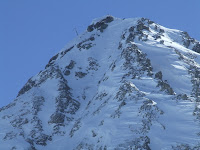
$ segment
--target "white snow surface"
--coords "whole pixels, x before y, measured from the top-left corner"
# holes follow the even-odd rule
[[[83,150],[90,149],[98,150],[103,149],[107,150],[144,149],[160,150],[183,149],[200,149],[200,108],[199,99],[200,93],[199,88],[200,54],[192,50],[196,40],[188,48],[184,46],[182,31],[166,28],[147,19],[139,18],[133,18],[125,19],[113,18],[113,21],[106,23],[108,25],[101,31],[100,29],[103,25],[91,31],[86,31],[64,47],[55,58],[51,60],[45,69],[33,77],[25,86],[24,91],[10,104],[0,109],[0,150]],[[102,19],[112,16],[106,16],[94,20],[91,24],[101,23]],[[132,33],[135,36],[129,40],[128,39]],[[137,26],[142,23],[143,25],[142,29]],[[162,77],[157,77],[161,71]],[[156,39],[155,36],[161,36]]]

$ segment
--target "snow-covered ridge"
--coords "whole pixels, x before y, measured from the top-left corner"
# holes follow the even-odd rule
[[[106,16],[95,20],[88,26],[87,31],[69,43],[57,54],[51,58],[43,71],[32,77],[20,91],[17,98],[10,104],[0,109],[0,149],[7,150],[23,149],[36,150],[61,150],[102,149],[106,150],[117,149],[151,149],[155,150],[178,149],[200,149],[199,141],[200,131],[200,98],[200,92],[199,88],[200,84],[200,43],[196,40],[192,38],[185,32],[173,29],[166,28],[146,18],[137,18],[121,19],[110,16]]]

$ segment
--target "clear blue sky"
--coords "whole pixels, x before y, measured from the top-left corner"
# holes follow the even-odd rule
[[[0,107],[5,105],[12,101],[16,96],[21,87],[24,85],[29,78],[37,73],[44,68],[50,58],[55,54],[71,40],[76,36],[74,29],[76,27],[79,33],[84,31],[93,19],[99,17],[109,14],[121,18],[144,17],[148,18],[166,27],[187,31],[190,35],[200,41],[200,0],[140,0],[0,0]]]

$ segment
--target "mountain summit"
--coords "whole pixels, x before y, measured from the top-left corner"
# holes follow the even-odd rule
[[[123,19],[115,18],[111,16],[107,16],[95,20],[88,27],[86,31],[71,42],[57,54],[52,57],[44,69],[30,79],[19,92],[17,98],[10,104],[0,109],[0,149],[4,150],[119,150],[196,150],[200,149],[200,56],[200,43],[196,40],[192,38],[185,32],[173,29],[166,28],[148,19],[143,18]]]

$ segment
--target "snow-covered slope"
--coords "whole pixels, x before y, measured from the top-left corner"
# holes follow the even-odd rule
[[[106,16],[102,18],[94,20],[85,32],[70,43],[57,54],[51,58],[45,69],[30,79],[20,91],[16,99],[7,106],[0,109],[0,150],[7,150],[109,150],[142,149],[163,150],[173,149],[178,150],[200,149],[200,92],[199,88],[200,84],[200,43],[191,37],[185,32],[166,28],[149,20],[144,18],[126,19],[121,19],[110,16]]]

